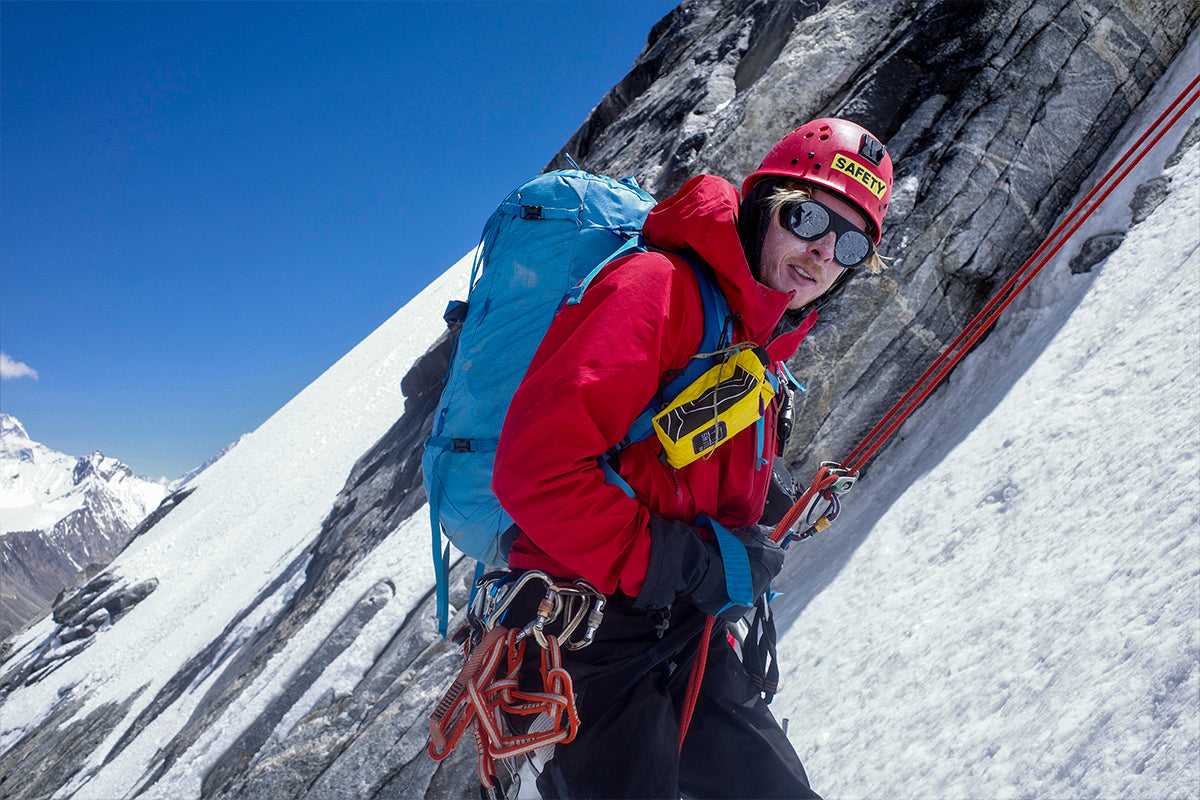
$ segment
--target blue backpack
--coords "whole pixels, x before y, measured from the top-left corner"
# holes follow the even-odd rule
[[[557,310],[566,303],[578,303],[588,285],[610,261],[641,248],[640,229],[655,200],[630,178],[619,181],[573,169],[542,174],[512,191],[487,221],[472,271],[468,300],[452,302],[446,312],[447,323],[462,325],[422,460],[424,487],[429,501],[440,633],[446,635],[450,546],[442,547],[442,532],[458,550],[479,562],[477,576],[489,568],[506,566],[510,541],[503,536],[513,523],[490,489],[498,438],[510,401]],[[695,266],[705,311],[705,329],[700,352],[718,351],[728,309],[724,296],[705,270]],[[661,400],[668,402],[710,365],[708,359],[693,359],[687,370],[665,385]],[[660,406],[652,402],[621,445],[637,441],[653,433],[650,421]]]

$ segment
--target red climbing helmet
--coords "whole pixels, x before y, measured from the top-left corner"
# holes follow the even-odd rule
[[[784,176],[798,178],[841,195],[860,209],[873,223],[875,244],[880,240],[883,220],[890,201],[893,176],[892,162],[884,146],[866,129],[851,121],[835,118],[825,118],[812,121],[791,132],[772,148],[756,171],[747,177],[742,188],[743,199],[758,181],[769,176]]]

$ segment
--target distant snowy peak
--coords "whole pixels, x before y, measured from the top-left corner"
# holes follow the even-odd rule
[[[10,442],[14,442],[22,440],[28,441],[29,437],[22,424],[16,418],[4,413],[0,413],[0,443],[6,446]]]
[[[56,456],[68,458],[30,439],[25,429],[18,419],[7,414],[0,414],[0,461],[6,462],[11,461],[33,462],[40,459],[44,461],[46,457],[52,458]]]
[[[90,478],[94,478],[108,482],[134,477],[132,469],[121,462],[114,459],[106,458],[101,451],[95,451],[91,455],[77,459],[73,474],[73,481],[77,485]]]
[[[39,610],[78,570],[124,547],[136,526],[161,503],[170,490],[166,482],[137,477],[129,466],[98,451],[78,458],[58,452],[31,439],[19,419],[3,413],[0,417],[0,565],[7,579],[0,589],[0,637],[9,634]]]
[[[127,465],[98,451],[78,458],[58,452],[31,439],[19,420],[9,414],[0,414],[0,521],[0,533],[24,530],[46,530],[72,512],[87,505],[106,508],[106,515],[122,518],[130,528],[156,507],[168,493],[166,483],[136,476]]]

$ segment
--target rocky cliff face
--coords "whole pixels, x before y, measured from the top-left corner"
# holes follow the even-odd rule
[[[658,23],[631,74],[607,95],[564,149],[588,169],[620,176],[631,173],[660,198],[697,172],[712,172],[739,181],[778,138],[808,118],[835,113],[860,120],[887,141],[898,166],[897,189],[883,249],[894,261],[886,276],[853,282],[795,360],[795,369],[811,386],[792,444],[792,455],[806,463],[840,455],[1045,235],[1128,115],[1178,53],[1200,19],[1200,2],[1082,3],[1053,0],[1014,2],[814,2],[693,0]],[[66,687],[45,722],[6,741],[0,761],[0,794],[16,798],[48,797],[66,787],[79,788],[155,731],[155,753],[127,796],[156,796],[171,771],[203,770],[196,782],[204,798],[351,797],[474,797],[474,762],[467,746],[439,765],[425,755],[428,714],[461,661],[432,630],[428,594],[411,609],[350,690],[328,690],[295,707],[399,589],[388,579],[371,586],[267,700],[249,694],[333,593],[423,503],[418,463],[448,353],[444,338],[408,373],[404,415],[355,466],[309,550],[285,565],[255,600],[151,696],[98,704]],[[0,668],[0,701],[47,676],[75,642],[90,641],[155,586],[105,573],[65,595],[56,606],[54,634],[11,655]],[[250,706],[262,709],[232,740],[220,733],[231,711]],[[461,602],[470,565],[460,564],[452,581]]]
[[[563,149],[589,170],[633,176],[656,197],[665,197],[695,173],[713,173],[739,184],[780,137],[812,117],[843,116],[865,125],[886,143],[896,166],[895,188],[880,250],[895,260],[883,277],[855,280],[828,309],[791,366],[807,384],[788,455],[810,473],[818,461],[841,459],[1047,235],[1121,124],[1181,48],[1200,17],[1197,2],[1074,2],[1070,0],[980,0],[976,2],[739,0],[732,2],[685,2],[652,30],[645,50],[628,76],[605,97]]]

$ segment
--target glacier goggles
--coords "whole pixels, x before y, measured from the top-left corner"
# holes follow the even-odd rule
[[[851,222],[819,202],[812,199],[784,205],[780,212],[780,225],[805,241],[815,241],[826,235],[831,229],[835,232],[834,259],[841,266],[848,269],[857,268],[874,253],[874,245],[870,237]]]

